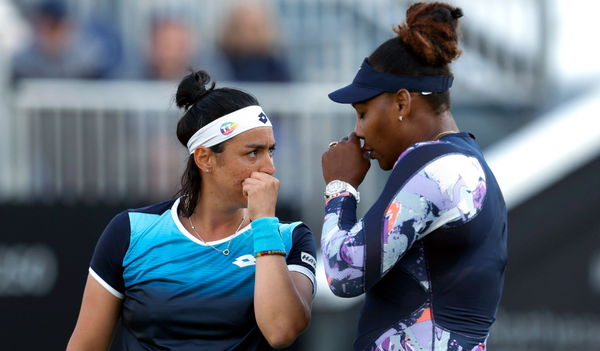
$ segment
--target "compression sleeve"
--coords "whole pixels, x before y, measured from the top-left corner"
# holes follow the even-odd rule
[[[481,209],[486,191],[485,175],[480,163],[476,158],[453,152],[452,148],[438,148],[436,157],[428,157],[425,162],[414,164],[397,163],[396,168],[403,167],[415,169],[403,179],[391,179],[380,198],[363,219],[357,220],[356,211],[356,200],[351,196],[341,196],[330,200],[326,206],[321,242],[323,259],[328,283],[333,293],[343,297],[358,296],[366,291],[385,275],[402,257],[413,244],[435,230],[445,225],[450,225],[454,222],[464,223],[472,219]],[[395,170],[390,177],[402,177],[401,173]],[[407,159],[413,161],[420,159],[418,155]],[[417,147],[412,153],[420,152]],[[436,148],[436,144],[426,146]]]

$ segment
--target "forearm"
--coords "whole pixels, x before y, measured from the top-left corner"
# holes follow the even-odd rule
[[[264,336],[273,347],[283,347],[292,343],[298,335],[306,329],[309,323],[311,306],[309,301],[304,301],[293,281],[283,256],[270,255],[257,258],[256,268],[254,298],[254,306],[257,323]]]
[[[365,248],[362,222],[356,222],[356,201],[350,196],[342,196],[331,200],[326,207],[326,214],[323,227],[321,243],[324,266],[330,288],[334,294],[343,297],[353,297],[364,293],[363,283]]]
[[[254,302],[255,314],[258,326],[265,337],[273,347],[281,347],[291,344],[296,337],[307,327],[310,317],[310,301],[304,301],[301,294],[295,285],[287,266],[284,256],[286,251],[279,229],[279,221],[274,217],[257,218],[252,224],[254,241],[254,253],[257,257],[255,279],[255,289]]]

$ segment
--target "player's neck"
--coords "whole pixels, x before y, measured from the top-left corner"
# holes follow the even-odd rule
[[[194,214],[190,217],[196,228],[201,234],[206,241],[213,241],[222,239],[233,234],[240,225],[243,216],[245,219],[242,225],[246,225],[249,221],[246,217],[246,210],[243,208],[228,206],[225,204],[220,204],[207,198],[200,197]]]

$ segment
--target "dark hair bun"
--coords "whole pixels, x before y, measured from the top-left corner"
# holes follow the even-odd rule
[[[199,101],[213,90],[215,86],[215,82],[211,81],[211,77],[206,71],[198,70],[199,71],[194,71],[182,79],[178,87],[176,95],[176,105],[180,108],[187,110]],[[210,82],[210,87],[206,87]]]
[[[445,3],[440,2],[422,3],[414,3],[407,11],[406,16],[406,23],[398,26],[394,30],[402,41],[415,53],[417,57],[432,66],[443,66],[448,64],[460,56],[461,51],[458,46],[458,18],[463,16],[462,10]]]
[[[462,9],[458,8],[457,8],[451,11],[451,13],[452,17],[456,19],[463,17],[463,14]]]

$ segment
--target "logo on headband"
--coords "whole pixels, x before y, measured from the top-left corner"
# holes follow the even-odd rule
[[[265,124],[268,122],[268,119],[265,113],[263,112],[261,112],[258,117],[259,121]]]
[[[220,130],[221,133],[226,136],[229,135],[234,132],[234,131],[238,125],[238,123],[234,122],[226,122],[221,125]]]

